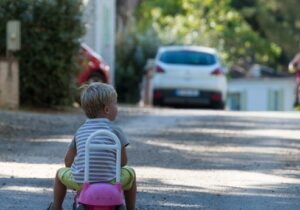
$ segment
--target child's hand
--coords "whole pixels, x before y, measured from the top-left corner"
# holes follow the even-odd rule
[[[291,63],[290,63],[288,67],[288,71],[291,73],[295,73],[296,69],[296,67],[295,69],[296,65]]]

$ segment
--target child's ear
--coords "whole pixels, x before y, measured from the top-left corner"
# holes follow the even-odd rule
[[[104,112],[105,114],[109,114],[109,107],[105,105],[104,108]]]

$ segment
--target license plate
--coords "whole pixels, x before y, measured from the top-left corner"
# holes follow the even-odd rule
[[[182,96],[191,97],[195,97],[199,96],[199,91],[195,90],[192,90],[184,89],[182,90],[177,90],[176,93],[177,96]]]

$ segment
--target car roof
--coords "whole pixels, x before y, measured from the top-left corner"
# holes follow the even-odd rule
[[[85,43],[81,43],[81,47],[87,51],[90,55],[96,58],[101,61],[103,60],[102,56],[96,52],[90,47],[86,44]]]
[[[183,46],[177,45],[174,45],[170,46],[163,46],[159,47],[159,53],[165,52],[166,51],[170,51],[185,50],[189,50],[201,52],[211,53],[213,54],[217,54],[217,53],[216,49],[202,46],[190,45],[181,45]]]

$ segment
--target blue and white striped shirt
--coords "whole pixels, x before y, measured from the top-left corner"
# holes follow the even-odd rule
[[[84,183],[84,175],[85,153],[85,144],[89,136],[94,132],[100,129],[106,129],[112,131],[119,139],[122,146],[127,146],[129,143],[126,136],[120,128],[111,123],[108,119],[104,118],[98,118],[94,119],[87,119],[85,123],[79,128],[75,134],[73,141],[71,142],[70,147],[76,148],[77,153],[72,164],[71,169],[73,180],[77,183]],[[110,150],[98,150],[91,149],[90,152],[89,182],[108,182],[115,178],[116,151]],[[92,142],[92,143],[113,144],[113,140],[108,137],[100,136],[96,136]]]

